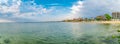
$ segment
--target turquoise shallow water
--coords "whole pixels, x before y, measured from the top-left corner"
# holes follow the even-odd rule
[[[68,22],[70,23],[66,22],[43,22],[39,23],[0,23],[0,44],[119,44],[118,39],[119,38],[114,38],[110,37],[114,35],[116,36],[120,35],[119,34],[116,30],[120,29],[120,25],[118,24],[99,24],[91,23],[93,24],[87,23],[77,23],[73,22],[75,23],[70,22],[72,23]]]

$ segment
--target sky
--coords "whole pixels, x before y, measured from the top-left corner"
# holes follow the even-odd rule
[[[0,0],[0,22],[34,22],[49,21],[60,21],[66,19],[70,19],[82,17],[83,18],[87,18],[85,17],[89,18],[94,17],[100,15],[104,15],[106,13],[111,14],[113,12],[119,12],[120,10],[120,0]]]

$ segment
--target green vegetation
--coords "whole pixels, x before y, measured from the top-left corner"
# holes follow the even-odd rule
[[[94,17],[90,18],[75,18],[67,20],[62,21],[65,22],[75,22],[88,21],[109,21],[113,18],[108,14],[103,14],[105,15],[100,15],[93,18]]]
[[[106,13],[107,14],[96,16],[97,17],[85,18],[80,18],[82,17],[70,19],[63,20],[63,22],[79,22],[86,21],[84,22],[96,21],[111,21],[112,17],[110,14]]]
[[[106,17],[106,20],[110,21],[112,17],[108,14],[103,15]]]

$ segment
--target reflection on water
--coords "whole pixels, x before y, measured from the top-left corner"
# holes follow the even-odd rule
[[[51,23],[47,22],[49,23],[1,23],[0,26],[0,44],[119,44],[119,38],[120,40],[119,34],[120,33],[116,31],[120,29],[120,25],[118,24],[95,24],[91,23],[93,24],[87,23],[73,23],[57,22]]]

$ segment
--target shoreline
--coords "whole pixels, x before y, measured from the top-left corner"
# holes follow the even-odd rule
[[[106,23],[117,24],[115,23],[120,24],[120,21],[92,21],[90,22],[97,23]]]
[[[91,21],[91,23],[108,23],[117,24],[115,23],[120,24],[120,21]]]
[[[81,21],[81,23],[106,23],[104,24],[109,23],[116,24],[120,24],[120,21]]]

